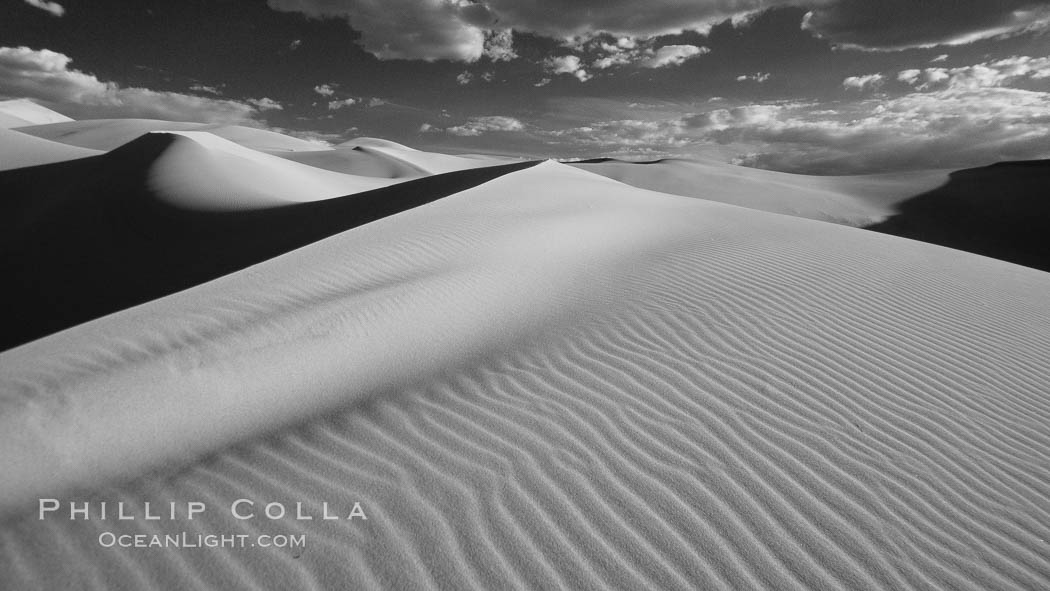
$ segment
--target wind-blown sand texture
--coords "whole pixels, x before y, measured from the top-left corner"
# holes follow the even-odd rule
[[[1050,275],[1008,263],[864,230],[637,189],[550,161],[336,235],[212,281],[0,353],[0,498],[10,515],[0,531],[0,587],[16,589],[83,588],[464,589],[1042,589],[1050,586]],[[37,521],[34,499],[72,490],[75,499],[206,501],[210,510],[195,521]],[[95,540],[101,531],[152,533],[187,530],[205,533],[307,533],[307,548],[185,551],[102,549]],[[223,506],[241,498],[311,504],[361,502],[368,521],[234,521]]]

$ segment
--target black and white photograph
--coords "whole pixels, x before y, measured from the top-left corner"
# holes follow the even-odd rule
[[[1050,591],[1050,0],[5,0],[0,8],[0,389],[0,589],[6,591],[409,590]]]

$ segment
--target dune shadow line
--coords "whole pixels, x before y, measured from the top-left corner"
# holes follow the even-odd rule
[[[412,180],[366,192],[320,201],[247,211],[212,212],[181,209],[157,198],[147,187],[149,166],[175,141],[171,135],[148,134],[103,156],[0,172],[0,276],[5,278],[8,307],[0,334],[0,351],[69,327],[197,285],[361,225],[449,196],[515,171],[536,165],[536,161],[458,171]]]
[[[940,245],[994,258],[1050,272],[1050,160],[1005,162],[983,167],[957,171],[950,174],[948,182],[940,187],[907,200],[898,205],[898,213],[877,224],[869,225],[866,229]]]

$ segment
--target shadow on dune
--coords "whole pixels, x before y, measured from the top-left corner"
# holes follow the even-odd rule
[[[1050,272],[1050,160],[1021,162],[1006,162],[984,167],[957,171],[950,174],[947,184],[898,204],[899,213],[866,229],[954,248]]]
[[[609,163],[640,164],[638,165],[659,164],[669,160],[665,158],[647,161],[630,161],[607,157],[600,157],[596,158],[579,160],[575,160],[566,163],[571,164],[594,164]]]
[[[0,275],[4,280],[8,307],[0,337],[0,351],[98,317],[200,284],[360,225],[460,192],[508,173],[533,166],[534,162],[479,168],[426,177],[375,190],[327,200],[248,211],[212,212],[181,209],[154,197],[146,186],[150,165],[171,143],[173,137],[152,133],[99,157],[0,172]]]

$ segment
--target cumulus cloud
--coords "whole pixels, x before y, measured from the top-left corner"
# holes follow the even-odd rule
[[[580,58],[575,55],[568,55],[549,58],[545,61],[545,67],[547,71],[553,74],[568,74],[576,77],[579,81],[584,82],[591,79],[592,75],[585,69]]]
[[[759,83],[763,83],[767,81],[771,77],[770,73],[757,72],[753,74],[740,75],[736,77],[736,81],[741,82],[745,82],[749,81]]]
[[[1050,23],[1050,8],[1044,0],[998,0],[992,3],[985,0],[926,0],[919,2],[912,0],[833,0],[826,2],[808,2],[815,5],[804,21],[804,28],[837,44],[862,48],[888,50],[945,45],[961,45],[983,39],[1012,35],[1035,29],[1045,29]]]
[[[1050,57],[1013,56],[1013,57],[957,68],[931,68],[902,70],[898,75],[898,80],[914,86],[920,90],[939,88],[970,89],[1001,87],[1023,79],[1037,80],[1050,79]]]
[[[659,48],[650,56],[640,62],[641,66],[647,68],[660,68],[680,65],[691,58],[711,52],[709,48],[690,45],[668,45]]]
[[[254,98],[247,99],[248,103],[253,105],[261,111],[274,110],[283,110],[283,105],[277,101],[266,97],[256,99]]]
[[[470,118],[463,124],[445,128],[436,127],[428,123],[422,124],[418,131],[425,133],[435,133],[444,132],[452,135],[464,137],[474,137],[491,132],[517,132],[525,130],[525,125],[518,119],[506,116],[481,116]]]
[[[459,85],[466,85],[470,83],[473,79],[473,75],[468,71],[464,71],[457,75],[456,80]]]
[[[222,93],[219,87],[200,84],[195,84],[190,87],[190,89],[196,92],[201,92],[214,95],[221,95]]]
[[[268,0],[268,5],[277,11],[300,12],[314,18],[336,17],[346,19],[352,27],[362,33],[361,42],[363,48],[381,59],[414,59],[430,61],[445,59],[475,61],[485,53],[486,31],[495,22],[486,5],[465,0]]]
[[[45,11],[56,17],[60,17],[65,14],[65,10],[63,6],[57,2],[46,0],[24,0],[26,4]]]
[[[314,92],[322,96],[330,96],[334,94],[335,90],[331,84],[322,84],[314,87]]]
[[[37,50],[23,46],[19,47],[0,47],[0,95],[33,98],[77,118],[138,117],[180,121],[225,122],[246,121],[262,110],[256,105],[243,101],[226,100],[172,92],[166,92],[134,87],[123,87],[115,83],[101,81],[94,75],[70,68],[71,58],[61,53],[45,49]],[[259,99],[258,103],[269,106],[268,99]]]
[[[643,11],[634,0],[369,0],[267,0],[274,10],[299,12],[315,18],[343,18],[362,35],[360,43],[367,50],[382,59],[447,59],[471,62],[486,56],[495,61],[514,59],[513,30],[558,39],[589,39],[600,34],[645,39],[688,31],[708,32],[713,24],[730,19],[737,26],[747,26],[755,14],[771,8],[794,6],[810,9],[803,23],[807,30],[838,45],[884,50],[959,44],[1050,27],[1050,9],[1045,0],[927,0],[918,3],[913,0],[663,0],[647,0]],[[615,65],[615,57],[601,64]]]
[[[505,61],[509,61],[517,58],[518,56],[513,47],[513,32],[509,29],[495,31],[489,32],[486,36],[483,48],[483,54],[494,62]]]
[[[598,52],[602,56],[590,62],[593,69],[603,70],[614,67],[633,66],[653,69],[680,65],[687,60],[710,52],[709,48],[690,45],[670,45],[654,48],[653,40],[640,40],[630,37],[621,37],[612,43],[604,41],[599,36],[576,44],[580,50],[589,50]]]
[[[326,107],[330,110],[337,110],[357,104],[360,100],[353,98],[345,98],[347,99],[329,101]]]
[[[918,92],[891,99],[866,101],[846,106],[841,111],[823,114],[808,113],[804,110],[781,109],[766,122],[747,122],[715,132],[718,141],[749,141],[765,147],[740,158],[738,163],[781,170],[822,173],[857,173],[919,168],[958,168],[988,164],[1003,160],[1050,157],[1050,111],[1046,107],[1050,94],[1011,88],[948,89],[925,93]]]
[[[901,93],[896,86],[888,93],[831,102],[774,102],[758,104],[727,105],[725,100],[676,106],[623,104],[616,108],[588,103],[585,111],[597,113],[591,118],[581,114],[579,105],[565,105],[565,117],[575,117],[586,122],[552,129],[535,126],[530,131],[555,145],[571,147],[571,152],[601,155],[609,149],[643,151],[661,155],[692,155],[716,148],[721,153],[737,154],[736,163],[791,172],[817,174],[853,174],[924,168],[964,168],[1008,160],[1050,158],[1050,93],[1045,85],[1050,78],[1050,57],[1017,56],[958,68],[930,68],[896,72],[897,80],[913,87]],[[873,80],[890,80],[893,76],[886,73],[859,77],[854,87],[869,88]]]
[[[524,124],[516,118],[504,116],[486,116],[472,118],[462,125],[451,127],[446,130],[449,134],[464,136],[477,136],[489,132],[502,132],[523,131],[525,128]]]
[[[844,88],[860,91],[871,90],[877,90],[885,83],[885,77],[879,73],[866,75],[858,76],[853,76],[845,78],[842,83]]]

